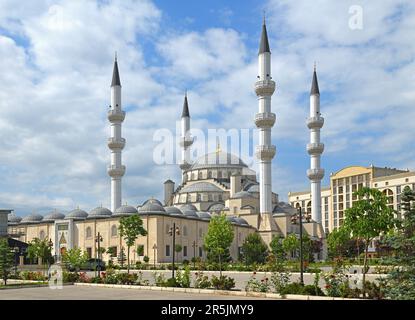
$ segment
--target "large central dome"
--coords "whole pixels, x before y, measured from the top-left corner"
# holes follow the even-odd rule
[[[225,168],[244,168],[248,167],[240,158],[232,154],[219,151],[206,154],[197,159],[193,165],[191,166],[191,170],[195,169],[227,167]]]

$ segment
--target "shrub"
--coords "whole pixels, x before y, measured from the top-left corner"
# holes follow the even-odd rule
[[[73,283],[78,282],[79,278],[79,274],[74,272],[68,272],[64,271],[63,274],[63,282],[66,283]]]
[[[328,273],[323,273],[323,277],[325,281],[325,287],[327,295],[333,297],[342,297],[344,296],[346,292],[348,292],[350,288],[348,278],[343,272],[332,272]]]
[[[256,273],[253,273],[253,274],[250,279],[249,279],[245,288],[246,291],[261,292],[268,292],[270,291],[271,283],[267,277],[265,277],[260,280],[256,279]]]
[[[233,278],[223,275],[219,277],[216,277],[214,274],[211,279],[212,286],[216,289],[219,290],[230,290],[235,287],[235,282]]]
[[[148,256],[144,256],[143,261],[146,263],[148,263],[150,259]]]
[[[97,276],[96,277],[92,277],[90,280],[91,283],[103,283],[103,279],[101,277]]]
[[[303,294],[304,292],[304,286],[300,283],[294,282],[296,283],[291,283],[286,285],[279,293],[282,295],[291,294]]]
[[[188,265],[189,264],[189,260],[185,259],[184,259],[182,263],[184,264],[182,265]]]
[[[165,277],[163,273],[154,272],[153,274],[154,282],[156,286],[164,286],[166,282],[166,281]]]
[[[271,282],[274,288],[274,292],[278,293],[282,294],[281,293],[284,289],[290,282],[290,276],[291,276],[289,272],[273,272],[271,276]]]
[[[168,270],[172,270],[173,268],[172,264],[170,264],[167,266]],[[175,270],[178,270],[178,266],[176,264],[174,267]]]
[[[321,288],[314,285],[307,285],[303,287],[303,293],[301,293],[305,295],[318,296],[325,296],[325,295]]]
[[[135,284],[138,278],[137,274],[120,273],[116,275],[118,284],[126,285],[130,285]]]
[[[189,288],[190,286],[191,281],[190,280],[190,270],[189,266],[186,266],[184,270],[181,270],[177,271],[176,278],[176,282],[177,286],[185,288]]]
[[[208,276],[204,275],[202,271],[195,273],[194,287],[196,288],[205,289],[211,287],[211,283],[208,279]]]
[[[77,282],[85,283],[89,283],[91,282],[91,278],[87,276],[85,272],[83,272],[79,274],[79,277]]]
[[[46,281],[47,279],[48,278],[41,273],[41,272],[24,271],[19,275],[21,275],[21,279],[26,280],[42,281]]]

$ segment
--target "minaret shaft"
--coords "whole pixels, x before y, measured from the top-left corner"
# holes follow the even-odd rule
[[[324,171],[321,167],[320,157],[324,150],[324,145],[320,141],[320,130],[324,124],[324,119],[321,115],[320,110],[320,96],[317,79],[316,71],[314,70],[312,87],[310,95],[310,116],[307,121],[307,125],[310,130],[310,142],[307,146],[307,150],[310,156],[310,169],[306,171],[311,183],[311,210],[312,220],[322,224],[321,203],[321,181],[324,176]]]
[[[125,145],[125,140],[122,136],[122,123],[125,118],[125,113],[122,109],[121,98],[121,86],[119,78],[119,74],[117,60],[114,63],[113,80],[111,86],[111,104],[108,113],[108,119],[110,123],[110,137],[108,140],[108,146],[111,152],[111,156],[110,157],[111,163],[108,169],[108,173],[111,178],[111,210],[114,212],[122,203],[122,178],[125,173],[125,166],[122,165],[122,151]]]
[[[185,178],[186,170],[188,170],[190,166],[190,148],[193,143],[193,139],[190,134],[190,116],[187,97],[186,93],[184,101],[182,114],[181,119],[181,136],[180,140],[181,154],[181,162],[180,167],[182,170],[182,182],[185,182]]]

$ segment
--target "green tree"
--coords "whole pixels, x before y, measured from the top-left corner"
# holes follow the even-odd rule
[[[248,265],[255,263],[263,264],[264,263],[268,253],[268,248],[258,233],[250,233],[245,239],[242,245],[243,258],[244,262]]]
[[[383,234],[387,233],[394,228],[395,224],[394,213],[393,209],[388,206],[388,202],[386,196],[379,190],[365,187],[353,193],[358,199],[351,208],[346,209],[345,214],[344,227],[353,238],[358,238],[364,240],[364,255],[363,278],[363,292],[365,295],[366,275],[368,268],[368,251],[371,241]]]
[[[346,255],[346,249],[347,245],[350,240],[350,234],[345,228],[341,228],[339,229],[335,229],[327,235],[327,240],[328,254],[331,259],[336,258],[338,258]]]
[[[204,239],[204,245],[206,250],[214,256],[218,258],[219,267],[220,271],[220,275],[222,278],[222,263],[224,255],[229,248],[233,240],[234,235],[233,228],[231,224],[227,219],[225,214],[215,216],[210,220],[207,233]]]
[[[7,239],[0,239],[0,276],[3,281],[4,285],[7,285],[7,280],[9,276],[11,273],[14,263],[14,254],[11,248],[9,247]]]
[[[136,240],[140,235],[144,236],[147,235],[147,231],[144,228],[142,219],[137,215],[131,215],[133,216],[123,217],[120,220],[120,226],[119,228],[120,232],[120,236],[124,238],[127,246],[127,274],[130,270],[130,248],[134,245]]]
[[[182,246],[179,244],[175,244],[175,251],[176,253],[180,253],[182,250]]]
[[[282,244],[286,255],[291,255],[293,252],[296,257],[296,254],[299,248],[300,244],[300,242],[298,238],[295,234],[291,233],[292,234],[287,235],[285,239],[283,240]]]
[[[52,255],[51,248],[47,239],[40,240],[39,238],[34,238],[29,244],[27,250],[27,255],[30,260],[32,260],[32,264],[35,259],[41,259],[42,263],[45,265],[52,262]]]
[[[286,259],[286,255],[283,243],[284,238],[281,236],[274,236],[271,242],[270,241],[270,246],[272,254],[274,255],[277,263],[283,263]]]
[[[85,264],[88,259],[88,253],[79,248],[74,248],[66,251],[63,255],[62,259],[65,264],[76,270],[74,271],[80,270]]]

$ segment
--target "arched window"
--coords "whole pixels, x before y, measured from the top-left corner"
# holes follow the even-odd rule
[[[86,230],[86,237],[87,239],[92,238],[92,231],[91,227],[87,227]]]
[[[43,230],[41,230],[39,234],[39,239],[41,240],[45,239],[45,231]]]
[[[196,201],[199,202],[201,201],[201,194],[198,193],[196,196]]]
[[[212,172],[210,171],[208,171],[208,178],[211,179],[212,177]]]
[[[111,236],[114,237],[118,235],[117,225],[116,227],[116,225],[112,225],[111,230]]]
[[[218,178],[222,178],[222,172],[220,171],[218,171],[217,176],[218,174]]]
[[[192,180],[196,180],[196,173],[192,173]]]
[[[213,201],[213,196],[210,192],[208,195],[208,201]]]
[[[309,201],[307,205],[306,213],[309,214],[311,214],[311,201]]]
[[[203,174],[200,170],[199,173],[199,180],[203,179]]]
[[[185,224],[183,227],[183,236],[187,236],[187,227]]]

